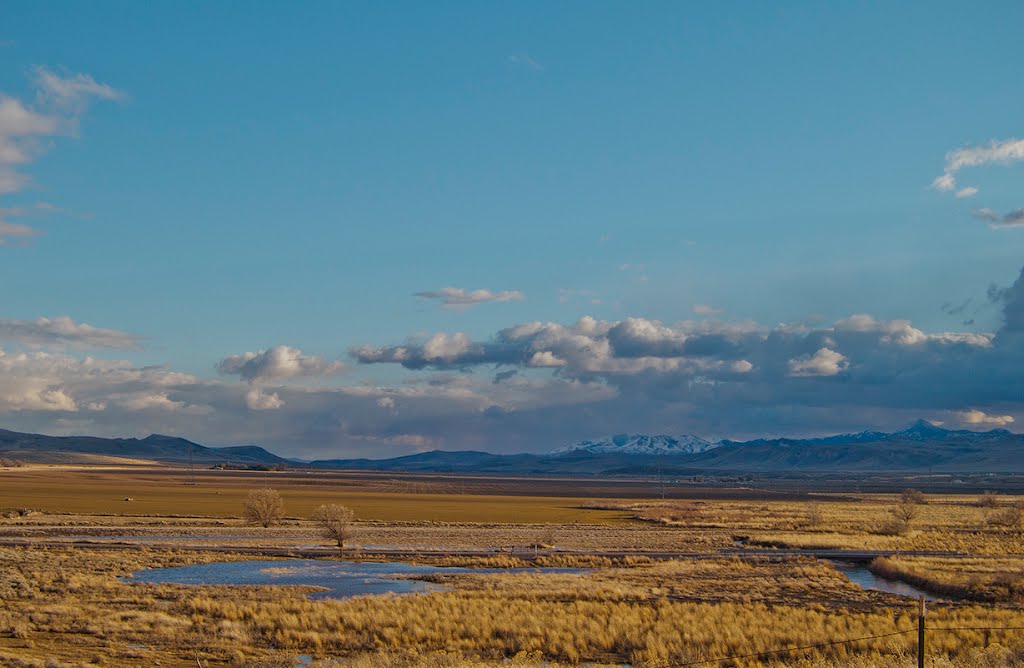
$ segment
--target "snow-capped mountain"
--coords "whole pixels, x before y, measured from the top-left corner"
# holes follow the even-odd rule
[[[652,455],[685,455],[702,453],[717,447],[721,444],[690,435],[683,435],[676,437],[664,435],[620,434],[597,440],[585,440],[553,450],[548,454],[556,456],[579,452],[586,452],[594,454],[629,454]]]

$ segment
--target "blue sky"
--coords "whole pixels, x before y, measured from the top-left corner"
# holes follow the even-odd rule
[[[719,437],[894,427],[918,416],[977,429],[1023,420],[1021,381],[1010,371],[1024,354],[1013,323],[1024,248],[1023,137],[1018,34],[1024,12],[1020,4],[906,3],[900,4],[686,3],[304,3],[287,8],[269,3],[39,3],[6,4],[0,16],[0,274],[1,426],[50,432],[143,435],[152,431],[178,433],[215,444],[255,442],[293,454],[393,454],[434,447],[540,451],[607,432],[650,431]]]

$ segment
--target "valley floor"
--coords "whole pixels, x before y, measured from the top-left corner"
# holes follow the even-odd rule
[[[307,665],[399,668],[576,664],[856,667],[913,665],[916,645],[916,602],[906,597],[860,589],[829,563],[799,550],[812,548],[871,562],[874,572],[912,583],[944,600],[929,605],[929,666],[1011,666],[1024,664],[1024,534],[1012,495],[795,492],[772,498],[734,486],[688,497],[674,488],[664,498],[579,493],[600,491],[593,481],[571,483],[572,495],[541,494],[543,481],[528,494],[504,495],[504,480],[470,480],[455,493],[452,481],[403,476],[308,479],[301,476],[204,475],[190,481],[182,471],[64,469],[0,470],[0,666],[293,666],[300,656]],[[131,582],[130,573],[146,568],[261,558],[283,559],[306,551],[330,559],[389,559],[496,569],[536,566],[583,567],[571,572],[472,572],[431,576],[445,591],[405,596],[372,596],[341,600],[309,600],[310,590],[296,587],[193,586]],[[345,503],[358,514],[352,546],[341,553],[326,544],[307,517],[318,503]],[[287,517],[270,528],[248,526],[239,517],[245,491],[258,485],[280,490]],[[629,482],[610,488],[629,491]]]

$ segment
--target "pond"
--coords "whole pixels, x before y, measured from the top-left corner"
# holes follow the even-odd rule
[[[923,594],[928,601],[937,600],[932,594],[904,582],[881,577],[873,573],[864,565],[855,563],[839,561],[829,561],[836,569],[854,583],[866,590],[875,590],[903,596],[917,598]]]
[[[180,567],[145,570],[134,573],[125,581],[164,584],[208,585],[243,585],[314,586],[324,589],[309,595],[312,599],[341,598],[372,594],[396,593],[400,594],[421,593],[445,590],[441,585],[416,579],[416,575],[423,576],[447,573],[497,573],[523,571],[535,571],[565,573],[581,573],[586,569],[548,568],[500,569],[473,569],[453,567],[441,567],[395,562],[385,563],[288,559],[282,560],[219,562]]]

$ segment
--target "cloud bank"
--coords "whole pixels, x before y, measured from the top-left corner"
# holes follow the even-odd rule
[[[585,316],[573,322],[524,322],[507,326],[482,339],[458,332],[441,332],[396,344],[363,345],[350,350],[359,372],[332,380],[344,365],[285,345],[225,357],[218,365],[223,375],[206,379],[169,369],[76,355],[75,349],[104,343],[111,349],[134,342],[120,333],[66,321],[7,321],[6,330],[39,349],[0,349],[0,417],[5,427],[31,431],[109,435],[181,434],[212,444],[259,443],[285,454],[310,457],[389,456],[432,448],[541,452],[587,436],[628,431],[697,434],[712,437],[821,434],[869,428],[897,428],[919,417],[980,429],[1013,427],[1024,413],[1024,270],[1012,285],[991,289],[989,299],[1000,307],[1003,321],[993,332],[925,331],[909,321],[859,314],[817,326],[789,322],[772,326],[707,319],[668,323],[634,316],[608,321]]]

